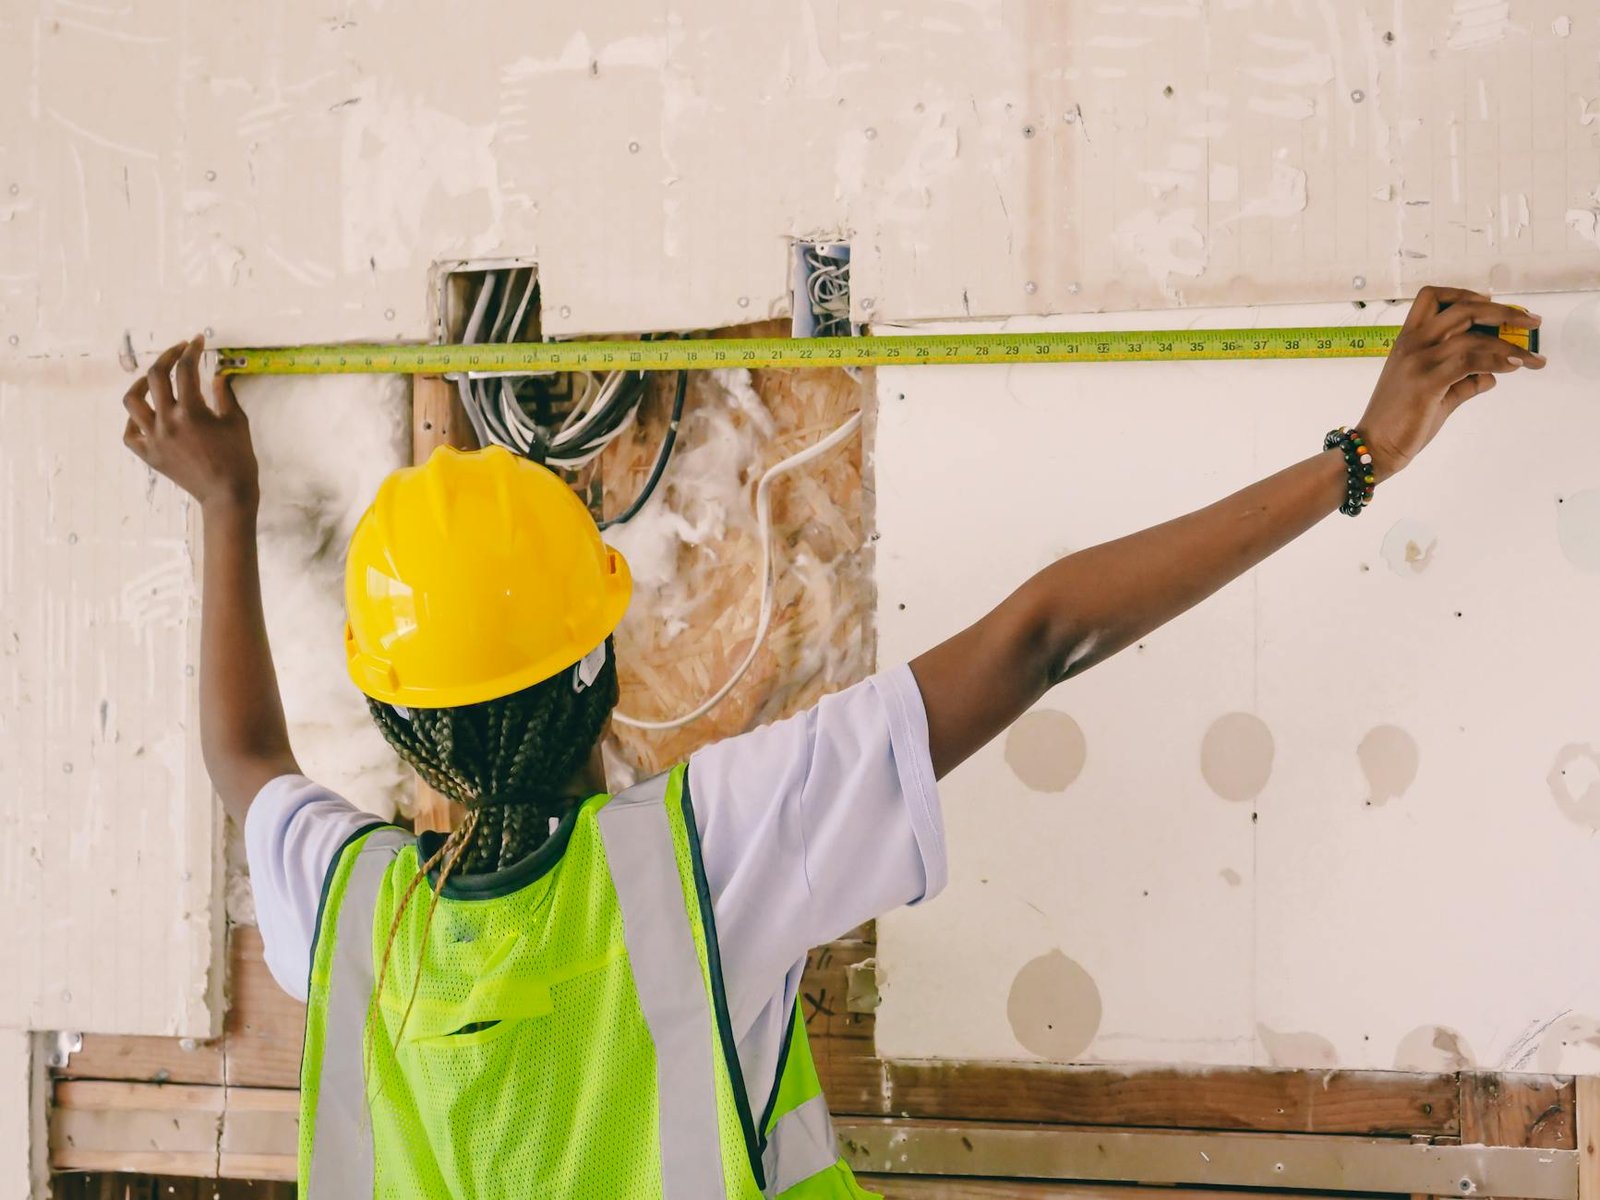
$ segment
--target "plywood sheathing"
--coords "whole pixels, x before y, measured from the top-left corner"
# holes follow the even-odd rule
[[[865,677],[873,662],[870,562],[870,490],[863,486],[863,438],[858,436],[778,480],[773,491],[773,572],[776,583],[771,627],[749,672],[729,696],[706,717],[678,730],[655,733],[614,725],[613,744],[622,762],[638,776],[663,769],[704,745],[804,709],[822,696]],[[664,589],[673,608],[668,620],[648,586],[641,586],[616,641],[624,712],[647,720],[670,718],[690,711],[722,686],[748,652],[759,610],[761,550],[751,512],[757,479],[772,464],[817,442],[862,408],[866,388],[841,369],[750,372],[749,382],[772,426],[726,499],[733,510],[723,526],[695,544],[683,543],[675,549],[675,581]],[[606,515],[623,511],[637,495],[656,460],[676,378],[665,374],[655,380],[636,427],[606,453],[600,474]],[[726,427],[700,421],[705,406],[724,408],[719,380],[696,372],[691,379],[679,447],[644,515],[676,507],[696,445]],[[711,337],[785,335],[786,322],[716,331]],[[729,419],[741,429],[760,416],[735,411]]]

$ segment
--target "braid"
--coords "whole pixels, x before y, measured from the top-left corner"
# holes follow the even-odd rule
[[[461,846],[458,866],[471,873],[504,868],[528,854],[549,837],[549,822],[572,808],[572,799],[561,792],[587,759],[618,699],[618,684],[614,656],[608,640],[606,661],[599,676],[583,692],[574,692],[570,669],[514,694],[480,703],[450,708],[411,710],[409,719],[387,703],[369,699],[368,705],[381,732],[395,749],[438,792],[468,809],[476,818]]]

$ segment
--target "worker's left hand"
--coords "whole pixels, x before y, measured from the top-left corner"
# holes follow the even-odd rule
[[[258,470],[247,419],[223,375],[211,380],[211,404],[204,397],[199,370],[204,336],[168,348],[124,396],[123,403],[129,417],[123,442],[145,463],[180,486],[204,506],[216,503],[256,503],[259,497]]]
[[[1496,374],[1544,367],[1544,357],[1490,334],[1474,332],[1472,326],[1537,328],[1540,317],[1493,301],[1487,295],[1461,289],[1428,286],[1420,290],[1387,359],[1367,409],[1358,427],[1372,453],[1374,472],[1380,483],[1405,467],[1430,443],[1448,417],[1465,401],[1494,387]]]

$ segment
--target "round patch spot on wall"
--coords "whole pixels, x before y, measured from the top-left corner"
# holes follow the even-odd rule
[[[1540,1046],[1537,1059],[1537,1071],[1547,1074],[1600,1074],[1600,1020],[1581,1014],[1571,1014],[1562,1018],[1549,1027]]]
[[[1062,792],[1081,775],[1086,759],[1086,743],[1082,730],[1071,716],[1058,710],[1041,709],[1027,713],[1012,725],[1007,735],[1004,752],[1007,764],[1024,785],[1038,792]]]
[[[1590,489],[1563,497],[1557,508],[1557,536],[1563,553],[1572,565],[1583,571],[1600,572],[1600,489]]]
[[[1264,789],[1271,774],[1275,753],[1275,743],[1270,729],[1260,718],[1251,713],[1234,712],[1218,717],[1207,730],[1202,741],[1200,759],[1201,773],[1209,787],[1221,798],[1236,802],[1252,802]]]
[[[1324,1036],[1309,1032],[1286,1032],[1274,1030],[1263,1024],[1258,1024],[1257,1032],[1271,1065],[1277,1067],[1301,1069],[1331,1068],[1337,1066],[1337,1054],[1331,1042]]]
[[[1569,744],[1559,750],[1547,777],[1547,782],[1558,807],[1564,815],[1574,822],[1587,828],[1600,830],[1600,752],[1593,745]]]
[[[1394,725],[1381,725],[1369,730],[1357,748],[1357,756],[1368,787],[1367,805],[1380,806],[1404,794],[1414,784],[1419,768],[1420,752],[1415,741],[1408,732]]]
[[[1425,572],[1432,563],[1437,546],[1437,535],[1431,527],[1419,521],[1404,519],[1395,523],[1386,534],[1381,547],[1381,554],[1390,569],[1396,574],[1406,578],[1413,578]]]
[[[1579,375],[1588,379],[1600,379],[1600,297],[1591,297],[1576,305],[1563,324],[1560,335],[1556,342],[1555,353],[1551,355],[1552,362],[1564,362]],[[1546,354],[1551,354],[1551,348],[1545,348]]]
[[[1087,970],[1058,950],[1053,950],[1026,963],[1013,979],[1006,1011],[1016,1040],[1029,1052],[1047,1061],[1066,1063],[1077,1062],[1095,1039],[1102,1017],[1102,1000],[1097,986]]]
[[[1424,1025],[1410,1031],[1397,1046],[1395,1070],[1430,1073],[1451,1073],[1474,1068],[1476,1064],[1472,1051],[1458,1031],[1445,1026]]]

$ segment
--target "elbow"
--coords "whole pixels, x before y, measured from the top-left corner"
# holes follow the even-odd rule
[[[1042,693],[1070,679],[1098,661],[1095,652],[1103,639],[1095,630],[1062,613],[1058,604],[1052,603],[1048,596],[1036,594],[1027,597],[1022,605],[1024,632],[1019,641],[1026,649],[1027,663],[1025,669],[1039,680]]]

